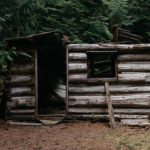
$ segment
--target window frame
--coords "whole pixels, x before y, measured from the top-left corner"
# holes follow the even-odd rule
[[[116,50],[106,51],[108,50],[105,50],[101,51],[88,51],[86,52],[87,56],[87,68],[88,66],[87,71],[87,78],[90,79],[94,79],[109,80],[116,80],[118,78],[117,65],[117,51]],[[108,54],[106,53],[111,54],[113,53],[114,57],[113,61],[114,65],[113,64],[114,68],[113,66],[114,72],[114,76],[110,77],[106,76],[105,78],[105,76],[99,77],[95,77],[91,76],[89,69],[90,71],[90,62],[89,55],[93,54],[97,54],[95,53],[100,54]],[[110,64],[112,61],[111,59],[111,61]]]

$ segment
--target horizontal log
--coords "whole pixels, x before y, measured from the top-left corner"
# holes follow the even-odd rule
[[[105,81],[112,82],[116,82],[117,80],[117,78],[116,77],[112,78],[88,78],[88,73],[75,73],[77,74],[73,73],[75,74],[70,74],[68,75],[68,79],[69,83],[95,83],[93,82],[104,83]]]
[[[32,122],[20,122],[12,121],[8,121],[8,124],[13,125],[17,126],[15,125],[24,126],[42,126],[42,123]]]
[[[127,125],[136,126],[145,126],[149,125],[150,127],[150,123],[149,119],[122,119],[121,122],[123,125]]]
[[[118,55],[117,60],[120,61],[149,61],[150,59],[150,54],[124,54],[122,55]]]
[[[116,94],[123,93],[121,94],[130,93],[143,93],[150,92],[150,86],[146,85],[148,86],[144,86],[140,85],[141,86],[133,85],[110,85],[110,91],[111,95],[113,93],[118,93]],[[78,84],[80,85],[72,86],[70,84],[68,90],[71,95],[71,93],[76,94],[88,94],[86,95],[90,94],[95,93],[103,94],[105,92],[104,87],[103,85],[97,86],[99,85],[95,86],[84,85]]]
[[[136,94],[120,95],[111,95],[111,98],[113,107],[131,107],[129,108],[136,107],[141,108],[145,107],[150,108],[150,94],[148,93],[144,94]],[[69,106],[81,107],[86,106],[84,107],[91,106],[106,106],[106,97],[101,95],[99,96],[69,96],[69,101],[68,99]]]
[[[13,114],[11,115],[16,114],[20,115],[23,114],[34,114],[35,113],[35,109],[11,109],[9,112],[9,114]]]
[[[94,93],[92,94],[97,93],[104,93],[104,86],[90,86],[80,87],[80,84],[79,86],[71,87],[68,88],[69,93],[72,94],[70,93],[77,94],[84,93],[88,95],[88,93],[91,94],[89,93]]]
[[[69,72],[86,72],[87,70],[87,63],[70,63],[69,62],[68,67]]]
[[[106,114],[71,114],[64,117],[67,119],[70,118],[70,119],[74,118],[72,119],[80,119],[78,120],[82,119],[80,120],[93,119],[101,119],[99,120],[104,119],[108,120],[108,115]],[[115,119],[119,120],[122,119],[149,119],[149,115],[130,115],[120,114],[116,114],[114,115]]]
[[[68,113],[75,114],[108,114],[108,109],[106,108],[101,108],[85,107],[76,107],[78,108],[71,107],[73,108],[69,107],[68,109]],[[115,114],[127,114],[142,115],[149,115],[150,113],[150,109],[148,108],[141,109],[137,108],[139,109],[127,108],[129,109],[121,108],[123,109],[119,108],[115,108],[114,111]]]
[[[12,75],[19,75],[32,74],[34,73],[34,65],[32,64],[23,64],[25,65],[21,64],[22,65],[19,64],[15,64],[11,66],[11,70],[10,70]]]
[[[126,73],[124,72],[120,74],[118,74],[118,81],[123,82],[121,83],[129,82],[127,83],[137,82],[141,82],[145,83],[145,82],[149,83],[150,81],[150,73],[146,73],[142,72],[144,73],[138,72],[130,72]]]
[[[101,82],[105,81],[114,82],[116,81],[120,83],[147,83],[145,82],[150,83],[150,73],[146,72],[123,72],[118,74],[118,79],[116,78],[90,78],[86,77],[89,75],[87,74],[78,74],[80,73],[72,74],[68,75],[68,81],[71,83],[79,83],[94,82],[94,81],[97,82]]]
[[[11,96],[25,96],[28,95],[26,96],[34,95],[35,91],[33,87],[14,87],[12,88],[11,89]]]
[[[86,80],[87,78],[87,74],[70,74],[69,76],[68,74],[68,79],[71,80],[80,80],[78,81],[82,80]]]
[[[150,72],[150,62],[133,62],[135,63],[129,62],[125,62],[123,63],[119,63],[118,66],[118,71],[121,72],[139,72],[137,71],[142,72]]]
[[[35,105],[35,97],[33,96],[25,96],[23,97],[13,97],[11,98],[11,102],[8,102],[7,104],[9,108],[14,108],[12,109],[17,108],[23,108],[34,107]]]
[[[34,76],[32,75],[12,75],[11,78],[10,84],[13,86],[18,86],[29,85],[33,85],[35,81]]]
[[[35,118],[35,117],[34,113],[30,114],[18,114],[20,115],[16,114],[9,114],[7,117],[8,120],[14,119],[15,121],[15,119],[18,120],[24,120],[22,121],[27,120],[34,120]]]
[[[114,50],[114,49],[118,51],[119,52],[135,52],[136,50],[140,51],[138,50],[142,51],[145,50],[149,51],[150,47],[150,44],[69,44],[67,47],[67,50],[68,48],[69,52],[74,51],[78,51],[83,52],[92,50],[96,50],[100,51],[101,50],[105,50],[109,51],[110,50]]]
[[[69,53],[69,57],[68,55],[69,59],[70,60],[72,60],[75,61],[73,60],[78,61],[86,61],[87,59],[87,54],[85,53]]]

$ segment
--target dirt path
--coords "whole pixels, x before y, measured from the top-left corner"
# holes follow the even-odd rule
[[[113,130],[101,124],[97,123],[94,124],[90,123],[73,123],[69,124],[61,124],[50,127],[48,126],[33,127],[25,126],[8,126],[8,127],[0,125],[0,138],[1,136],[0,145],[0,150],[135,150],[150,150],[150,129],[141,128],[136,128],[122,127],[118,127],[118,129]]]

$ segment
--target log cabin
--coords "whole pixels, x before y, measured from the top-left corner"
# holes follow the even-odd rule
[[[124,122],[127,119],[146,120],[149,124],[150,108],[150,44],[70,44],[67,48],[67,102],[67,113],[77,118],[83,118],[81,119],[91,118],[108,119],[113,121],[113,119]]]
[[[84,120],[88,119],[109,120],[113,123],[115,120],[124,122],[127,119],[138,119],[139,121],[143,120],[149,123],[150,113],[150,44],[69,44],[67,47],[64,43],[63,35],[58,32],[50,32],[44,33],[21,38],[6,39],[8,49],[15,46],[17,51],[25,52],[32,56],[31,59],[27,58],[17,58],[10,67],[9,82],[8,90],[10,97],[6,99],[6,113],[7,118],[37,118],[40,116],[61,116],[69,118],[82,119]],[[62,93],[62,95],[56,93]]]

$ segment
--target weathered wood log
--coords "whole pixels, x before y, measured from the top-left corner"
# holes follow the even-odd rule
[[[130,33],[128,30],[123,30],[125,29],[118,28],[118,32],[128,36],[132,37],[136,39],[143,40],[143,37],[141,36]]]
[[[20,115],[16,114],[9,114],[7,117],[8,121],[10,118],[10,120],[14,119],[15,120],[22,120],[20,119],[25,120],[34,120],[35,118],[35,117],[34,113],[30,114],[18,114]]]
[[[11,70],[10,70],[12,75],[19,75],[32,74],[34,73],[34,65],[32,64],[21,64],[23,65],[18,64],[14,64],[11,68]]]
[[[101,108],[85,107],[76,107],[78,108],[73,107],[69,107],[68,112],[68,113],[75,114],[106,114],[108,113],[108,109],[106,108]],[[142,115],[148,115],[150,114],[150,110],[149,108],[145,109],[147,108],[141,109],[125,108],[127,109],[123,108],[122,109],[120,108],[115,108],[114,111],[115,114],[127,114]]]
[[[87,74],[70,74],[68,77],[69,82],[72,83],[87,82],[91,80],[91,82],[95,80],[95,81],[99,82],[100,81],[107,81],[111,82],[118,81],[120,83],[146,83],[144,82],[150,83],[150,73],[146,72],[123,72],[118,74],[118,80],[117,78],[113,78],[109,80],[109,77],[108,79],[106,78],[97,78],[93,79],[87,78]]]
[[[116,77],[112,78],[88,78],[88,74],[86,73],[75,73],[77,74],[73,73],[75,74],[70,74],[68,75],[68,79],[69,83],[95,83],[93,82],[104,83],[106,81],[112,82],[116,82],[117,80],[117,78]]]
[[[87,59],[87,54],[85,53],[69,53],[69,57],[68,55],[69,59],[70,60],[72,60],[75,61],[73,60],[78,61],[86,61]]]
[[[12,109],[8,112],[13,115],[14,114],[19,114],[17,115],[26,114],[34,114],[35,113],[35,109]]]
[[[78,94],[83,93],[84,94],[85,93],[86,94],[91,93],[95,94],[93,93],[104,93],[104,86],[90,86],[80,87],[80,84],[79,86],[71,87],[68,88],[70,94],[71,93],[77,94],[80,93]]]
[[[149,119],[122,119],[121,122],[123,125],[127,125],[136,126],[145,126],[149,125],[150,127],[150,123]]]
[[[107,82],[105,82],[105,86],[106,98],[108,110],[109,116],[109,120],[111,128],[115,128],[116,125],[115,124],[114,112],[113,109],[112,102],[109,89],[109,83]]]
[[[67,46],[67,48],[69,51],[69,52],[73,51],[86,52],[84,51],[96,50],[100,51],[101,50],[107,50],[107,51],[115,49],[116,50],[119,52],[131,52],[137,50],[139,51],[140,49],[141,51],[145,50],[149,51],[150,47],[150,44],[110,44],[106,43],[108,44],[71,44]]]
[[[15,87],[11,89],[11,96],[27,96],[34,95],[35,91],[33,87]]]
[[[87,78],[87,74],[70,74],[69,76],[68,74],[68,79],[71,80],[86,80]]]
[[[120,61],[149,61],[150,59],[150,54],[124,54],[122,55],[118,55],[117,60]]]
[[[117,84],[119,85],[110,85],[110,91],[111,93],[115,93],[119,94],[120,93],[124,94],[127,93],[143,93],[150,92],[150,87],[149,85],[145,86],[127,85],[121,85]],[[91,94],[93,93],[102,94],[104,93],[104,86],[102,85],[99,86],[85,85],[78,84],[73,86],[70,85],[68,89],[69,93],[78,94],[88,94],[86,95]]]
[[[68,66],[69,73],[70,72],[85,72],[86,74],[87,70],[87,63],[70,63]]]
[[[149,93],[145,93],[143,94],[133,94],[117,95],[111,95],[112,102],[113,106],[119,108],[119,107],[130,108],[149,108],[150,106],[150,95]],[[76,107],[80,107],[95,106],[99,107],[102,106],[106,106],[106,97],[104,95],[100,95],[98,96],[69,96],[69,106]]]
[[[69,116],[69,114],[64,118],[68,119],[67,118],[79,119],[80,121],[80,119],[82,120],[97,119],[95,120],[99,119],[102,120],[100,119],[104,119],[108,121],[108,114],[70,114]],[[149,116],[147,115],[132,115],[118,114],[114,114],[115,119],[119,120],[122,119],[149,119]]]
[[[141,82],[145,83],[145,82],[149,83],[150,81],[150,73],[146,73],[142,72],[144,73],[140,72],[130,72],[126,73],[124,72],[120,74],[118,74],[118,81],[119,81],[123,83],[128,83],[137,82]]]
[[[13,97],[11,98],[11,102],[8,102],[7,104],[9,108],[14,108],[12,109],[17,108],[23,108],[34,107],[35,105],[35,97],[33,96],[24,96],[22,97]]]
[[[150,72],[150,63],[148,62],[133,62],[135,63],[129,62],[125,62],[123,63],[119,63],[118,66],[118,71],[121,72]]]
[[[8,124],[13,125],[17,126],[15,125],[24,126],[42,126],[42,123],[30,122],[20,122],[12,121],[8,121]]]
[[[29,85],[33,85],[35,81],[34,76],[30,75],[12,75],[11,78],[10,84],[13,86],[24,86],[27,85],[25,86]]]

